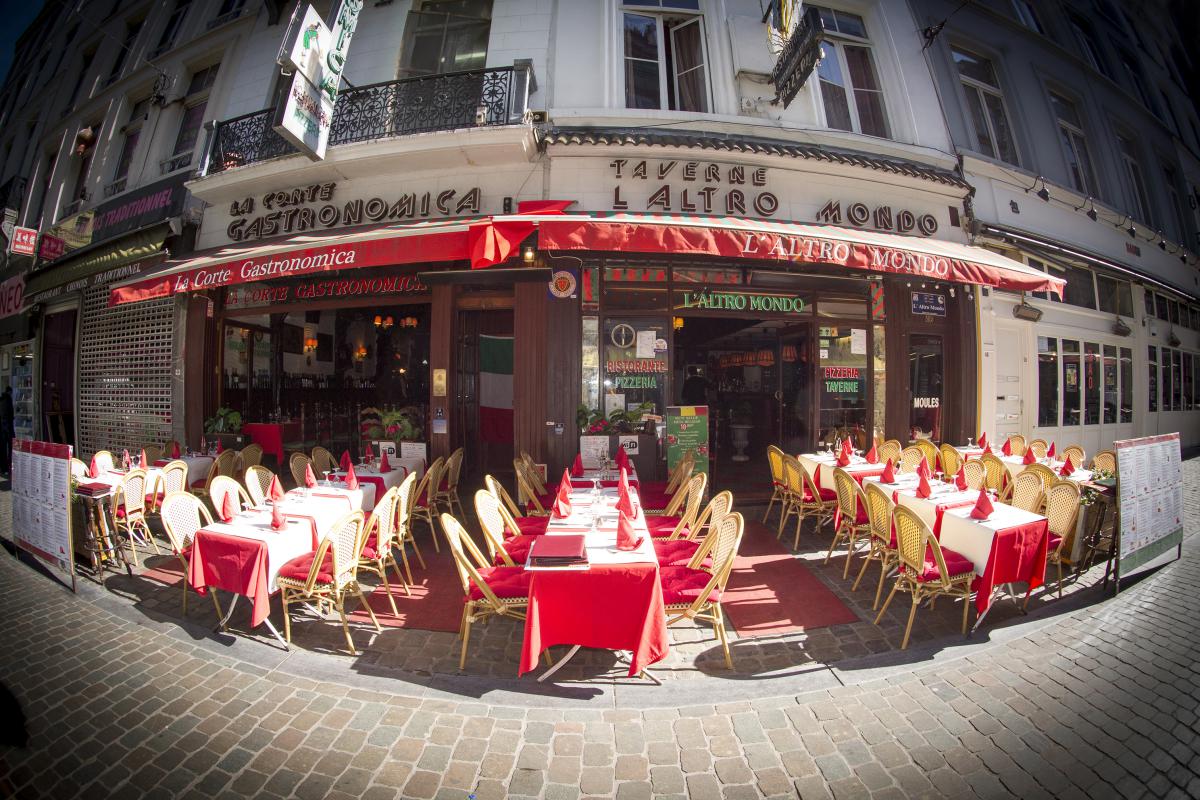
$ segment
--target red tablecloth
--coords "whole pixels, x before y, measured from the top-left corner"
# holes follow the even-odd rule
[[[204,594],[207,587],[219,588],[248,597],[252,603],[252,626],[258,626],[270,614],[270,596],[268,568],[268,554],[266,542],[224,534],[202,529],[195,536],[189,561],[188,582],[198,593]]]
[[[520,669],[520,675],[534,669],[543,650],[550,646],[566,644],[605,649],[632,651],[629,676],[637,675],[644,668],[662,659],[668,653],[668,637],[664,605],[657,563],[593,565],[587,572],[534,572],[531,582]]]
[[[300,440],[301,434],[301,427],[298,421],[282,423],[244,423],[242,427],[242,433],[263,448],[264,454],[274,454],[278,465],[282,468],[284,460],[284,442]]]
[[[971,587],[976,591],[976,603],[979,614],[984,613],[990,604],[993,588],[997,585],[1016,582],[1028,582],[1027,595],[1043,584],[1047,562],[1048,546],[1048,523],[1045,519],[997,531],[992,541],[992,546],[983,575],[976,578]]]

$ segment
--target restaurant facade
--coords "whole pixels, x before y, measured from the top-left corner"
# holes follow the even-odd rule
[[[466,446],[468,471],[499,471],[522,449],[557,471],[577,452],[581,417],[625,413],[638,429],[651,417],[660,445],[651,462],[663,468],[662,419],[671,405],[709,405],[714,470],[728,469],[779,441],[798,451],[842,435],[868,447],[871,436],[964,440],[978,428],[977,293],[980,284],[1052,288],[1044,274],[967,243],[962,213],[969,186],[949,168],[750,139],[514,126],[502,132],[487,169],[455,163],[442,170],[413,170],[414,156],[348,158],[336,171],[292,158],[272,177],[222,170],[189,184],[207,204],[194,256],[117,284],[109,297],[115,311],[174,298],[186,312],[178,339],[187,404],[180,436],[197,440],[202,420],[235,410],[244,422],[275,425],[281,449],[359,449],[376,440],[425,442],[432,457]]]

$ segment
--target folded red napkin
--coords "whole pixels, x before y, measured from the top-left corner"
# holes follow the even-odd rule
[[[271,529],[278,531],[285,529],[287,522],[280,505],[277,504],[272,507],[271,524]]]
[[[147,457],[145,452],[142,448],[140,455],[139,468],[144,470],[148,469]]]
[[[98,478],[100,473],[100,472],[95,455],[92,457],[88,470],[88,477],[93,478]]]
[[[1028,465],[1032,464],[1036,462],[1036,457],[1031,447],[1026,451],[1024,456],[1022,460],[1024,465]]]
[[[988,446],[986,432],[980,434],[978,442],[978,447],[985,450]]]
[[[917,474],[922,477],[927,479],[932,475],[930,466],[926,458],[923,456],[916,470]]]
[[[1056,447],[1054,442],[1052,441],[1049,447],[1046,452],[1047,457],[1054,458],[1056,454]]]
[[[385,451],[382,455],[380,463],[380,473],[386,473],[391,471],[391,467],[388,458],[388,453]]]
[[[358,480],[352,464],[347,469],[345,478],[346,488],[350,490],[355,490],[359,488],[359,482]]]
[[[839,467],[844,467],[850,465],[850,458],[843,449],[839,454],[837,458],[836,463]]]
[[[577,454],[570,469],[571,476],[576,477],[580,477],[585,473],[580,454]]]
[[[1072,462],[1070,456],[1068,456],[1065,461],[1061,469],[1059,474],[1064,477],[1068,477],[1072,475],[1075,470],[1075,467]]]
[[[280,482],[278,476],[273,476],[268,488],[267,494],[269,499],[274,502],[282,501],[284,499],[285,495]]]
[[[1001,449],[1004,456],[1012,456],[1011,439],[1006,439]]]
[[[870,464],[878,464],[878,456],[876,446],[873,444],[871,448],[866,455],[866,462]]]
[[[571,514],[570,491],[569,480],[566,486],[560,485],[554,502],[552,506],[552,514],[557,518],[566,518]]]
[[[629,551],[636,549],[641,543],[642,539],[634,535],[632,523],[630,517],[621,511],[619,518],[617,529],[616,546],[618,550]]]
[[[988,519],[993,510],[993,506],[985,488],[981,490],[975,505],[970,514],[973,519],[984,520]]]
[[[221,520],[227,523],[231,521],[237,513],[237,509],[233,497],[233,492],[229,492],[224,495],[220,512]]]
[[[352,459],[348,450],[345,450],[342,455],[339,463],[342,471],[347,472],[352,465]]]
[[[310,489],[315,487],[317,483],[311,464],[306,464],[304,479],[305,486]]]
[[[222,439],[218,438],[216,452],[218,455],[224,452]]]
[[[883,473],[881,475],[880,479],[882,483],[893,484],[896,482],[894,471],[893,463],[890,458],[886,463]]]
[[[629,463],[628,455],[623,447],[619,447],[615,456],[615,461],[618,467],[628,469]]]
[[[992,452],[990,446],[986,446],[983,448],[983,452],[987,454],[991,454]]]
[[[922,498],[929,498],[931,495],[931,488],[926,475],[919,472],[919,482],[916,491],[916,496]]]
[[[627,491],[619,491],[618,501],[615,507],[623,514],[633,516],[637,516],[630,493]]]
[[[955,481],[956,488],[960,490],[966,490],[968,487],[964,467],[961,466],[956,476]]]
[[[122,454],[122,462],[123,468],[127,469],[127,470],[131,467],[132,463],[128,449],[123,449]]]
[[[180,448],[178,443],[174,441],[172,448],[171,455],[172,459],[178,459],[180,456]]]

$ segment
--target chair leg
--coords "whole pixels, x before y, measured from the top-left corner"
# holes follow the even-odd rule
[[[873,545],[871,545],[867,554],[861,566],[855,581],[852,585],[852,591],[857,591],[860,583],[870,563],[878,554]]]
[[[793,549],[794,552],[798,550],[798,546],[802,524],[805,518],[805,511],[802,509],[797,509],[796,527],[794,536]]]
[[[857,536],[857,531],[851,527],[848,541],[846,559],[843,574],[843,580],[847,579],[851,560],[855,552],[855,548]]]
[[[395,573],[397,580],[403,588],[407,596],[412,596],[408,582],[406,582],[398,564],[395,559],[393,554],[389,551],[389,560]]]
[[[288,592],[288,588],[281,588],[281,598],[285,631],[285,640],[290,644],[291,642]],[[210,589],[210,593],[213,591]]]
[[[1062,599],[1063,579],[1063,571],[1061,557],[1056,561],[1057,573],[1058,573],[1057,588],[1058,598]]]
[[[469,613],[470,608],[469,604],[464,610],[464,614],[462,626],[462,643],[459,667],[460,671],[465,669],[465,663],[470,633],[471,621],[471,617]]]
[[[406,586],[413,583],[410,564],[408,559],[407,552],[406,542],[401,540],[400,545],[401,559],[404,565],[405,572],[407,576]]]
[[[883,606],[880,610],[874,622],[874,624],[878,625],[886,611],[896,592],[899,587],[900,581],[899,575]]]
[[[777,492],[773,492],[771,497],[767,508],[761,521],[765,524],[769,517],[775,503],[777,499]]]
[[[915,590],[912,594],[912,603],[904,635],[901,646],[901,650],[905,650],[908,645],[912,627],[915,616],[919,603],[918,593]]]
[[[873,609],[877,609],[882,595],[882,588],[886,579],[888,568],[890,564],[890,557],[885,553],[881,558],[881,571],[874,602]]]
[[[429,517],[426,518],[428,523],[435,550],[435,553],[440,553],[440,547],[438,539],[437,529],[433,514],[432,512]]]
[[[727,633],[723,619],[723,614],[719,603],[714,605],[714,627],[724,652],[725,661],[728,669],[733,670],[733,664],[730,650],[727,638]]]
[[[374,625],[377,632],[382,632],[382,629],[372,609],[363,594],[360,586],[355,582],[353,586],[355,592],[363,608],[365,608]],[[386,576],[384,576],[384,581],[386,586]],[[344,620],[344,612],[343,617]]]
[[[411,542],[414,552],[422,569],[426,568],[424,560],[414,535],[412,533],[410,528],[408,536],[408,541]],[[411,572],[409,578],[411,583]]]
[[[779,521],[777,527],[777,540],[781,538],[787,519],[791,512],[791,504],[786,497],[781,500],[781,509]]]
[[[382,580],[388,599],[394,617],[398,617],[398,611],[394,602],[390,589],[390,585],[387,576],[387,564],[382,558],[379,562],[379,574]]]
[[[357,652],[353,643],[344,609],[344,593],[339,593],[336,602],[336,608],[339,614],[345,637],[350,655],[356,656]]]
[[[834,550],[839,540],[843,537],[844,533],[843,529],[840,527],[835,530],[834,536],[827,554],[826,558],[823,563],[827,565],[831,558]]]

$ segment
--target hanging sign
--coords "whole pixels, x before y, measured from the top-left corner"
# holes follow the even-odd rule
[[[914,315],[924,315],[946,317],[946,298],[945,294],[917,292],[911,292],[911,310]]]
[[[10,247],[10,251],[15,254],[26,255],[33,256],[36,252],[36,246],[38,233],[36,229],[21,227],[14,227],[11,239]]]

